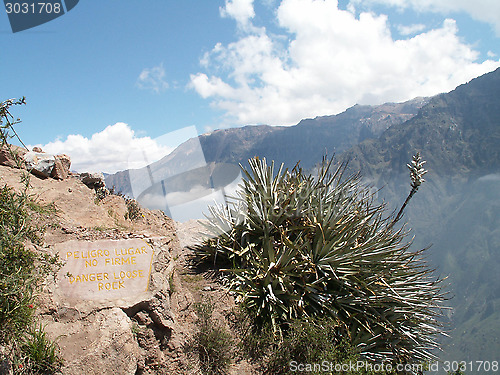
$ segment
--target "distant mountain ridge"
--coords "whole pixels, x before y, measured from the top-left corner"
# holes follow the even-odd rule
[[[269,160],[273,160],[278,164],[283,162],[287,167],[293,167],[300,159],[302,167],[309,168],[316,164],[326,152],[328,155],[339,154],[362,141],[380,136],[382,132],[394,125],[402,123],[415,116],[420,108],[428,102],[430,98],[418,98],[402,103],[387,103],[375,106],[361,105],[356,105],[337,115],[325,116],[302,120],[297,125],[288,127],[280,126],[257,125],[217,130],[210,133],[201,135],[196,139],[190,139],[179,146],[170,154],[152,165],[154,169],[168,168],[182,164],[186,165],[186,156],[195,152],[197,147],[201,146],[206,163],[214,163],[245,164],[248,159],[254,156],[265,157]],[[106,176],[106,185],[128,195],[133,195],[130,185],[129,171],[122,171]]]
[[[303,167],[308,168],[314,165],[326,152],[330,155],[339,154],[356,144],[366,139],[376,138],[384,131],[393,125],[402,123],[416,115],[421,107],[428,102],[428,98],[418,98],[402,103],[388,103],[376,106],[356,105],[337,115],[317,117],[300,121],[297,125],[289,127],[249,127],[220,130],[207,135],[200,136],[200,140],[207,162],[243,163],[251,157],[256,156],[265,157],[278,163],[282,162],[289,166],[294,166],[299,159]]]
[[[391,177],[407,171],[405,165],[415,151],[419,151],[429,160],[428,169],[442,175],[466,174],[471,173],[476,176],[490,173],[500,167],[500,68],[495,71],[474,79],[450,92],[433,97],[428,104],[422,107],[418,114],[407,122],[390,127],[377,139],[365,141],[356,145],[342,156],[345,160],[349,160],[352,170],[361,171],[363,175],[388,175],[387,170],[390,170]]]

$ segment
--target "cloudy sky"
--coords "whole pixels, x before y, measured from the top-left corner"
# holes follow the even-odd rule
[[[12,112],[23,120],[16,130],[28,145],[41,145],[46,151],[70,154],[75,170],[100,170],[111,173],[134,165],[126,163],[130,154],[147,150],[149,159],[159,158],[188,137],[215,129],[250,124],[292,125],[304,118],[338,113],[355,104],[378,104],[389,101],[402,101],[418,96],[428,96],[452,90],[457,86],[500,66],[500,2],[496,0],[251,0],[122,0],[81,1],[72,11],[55,20],[36,28],[12,34],[5,11],[0,14],[1,69],[0,80],[1,100],[26,96],[28,105]]]

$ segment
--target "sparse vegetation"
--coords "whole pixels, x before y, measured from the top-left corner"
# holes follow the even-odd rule
[[[57,344],[49,339],[46,335],[41,324],[39,325],[31,325],[27,334],[23,336],[23,340],[20,345],[20,355],[14,359],[14,368],[17,368],[16,373],[23,374],[54,374],[62,366],[62,360],[58,353],[58,348]]]
[[[373,371],[370,367],[370,363],[360,360],[359,352],[349,341],[348,336],[338,335],[344,329],[331,317],[314,319],[299,319],[292,322],[287,333],[282,342],[278,343],[275,348],[266,359],[263,369],[264,374],[280,375],[297,373],[299,364],[308,364],[315,365],[317,369],[312,368],[311,374],[324,374],[326,368],[330,374],[376,374],[383,375],[392,372],[384,371]]]
[[[235,310],[233,320],[233,329],[237,332],[239,339],[239,350],[243,356],[248,358],[257,363],[262,363],[267,356],[271,353],[275,345],[275,339],[270,322],[261,322],[258,324],[255,323],[256,317],[252,315],[252,312],[247,310],[244,306],[239,305]]]
[[[45,253],[30,250],[29,245],[42,247],[42,238],[43,228],[37,226],[33,219],[33,213],[44,214],[52,212],[53,208],[37,204],[28,194],[29,176],[23,178],[25,189],[18,193],[7,186],[0,188],[0,345],[4,348],[3,352],[5,357],[0,360],[15,365],[12,370],[16,374],[46,374],[53,373],[61,364],[56,345],[47,338],[41,326],[38,326],[34,318],[34,311],[36,303],[36,295],[41,281],[59,266],[58,258]],[[8,146],[7,141],[10,137],[10,132],[14,132],[12,126],[20,121],[13,121],[9,111],[10,105],[25,104],[24,98],[18,101],[10,100],[1,103],[0,112],[0,129],[1,145]]]
[[[241,306],[236,311],[232,320],[234,328],[240,338],[239,345],[239,351],[243,357],[250,358],[255,367],[263,374],[286,374],[303,373],[298,366],[312,365],[308,371],[304,369],[305,373],[318,374],[373,374],[378,373],[382,375],[392,373],[388,367],[384,370],[381,366],[373,372],[374,363],[363,360],[359,354],[359,350],[350,343],[349,337],[335,319],[327,316],[323,317],[296,319],[291,321],[281,341],[275,337],[270,323],[263,325],[255,322],[256,317],[251,312]]]
[[[105,187],[99,187],[95,189],[95,193],[96,197],[95,199],[95,203],[98,204],[106,197],[109,195],[110,195],[110,191]]]
[[[197,330],[185,347],[186,352],[190,353],[196,357],[199,362],[201,371],[205,374],[226,374],[233,355],[233,340],[231,336],[224,326],[213,317],[213,304],[210,300],[196,304],[196,309],[198,317],[197,324]]]
[[[129,219],[133,221],[137,220],[142,217],[142,214],[141,209],[137,201],[133,199],[127,198],[125,200],[127,208],[127,212],[125,215],[125,219]]]
[[[135,337],[136,337],[141,333],[142,329],[140,325],[137,322],[133,321],[132,322],[131,330],[134,336]]]
[[[280,169],[276,172],[273,164],[268,167],[266,160],[250,159],[250,171],[243,170],[244,180],[237,196],[231,198],[229,205],[212,207],[208,230],[215,236],[196,249],[199,260],[226,266],[223,270],[243,307],[254,317],[254,324],[262,327],[271,326],[275,341],[283,343],[291,339],[294,321],[301,318],[317,324],[319,317],[327,317],[336,324],[330,340],[339,344],[345,337],[364,359],[377,362],[406,363],[420,363],[433,357],[432,350],[438,347],[435,337],[442,332],[437,317],[444,297],[441,291],[441,281],[433,278],[431,272],[422,259],[422,251],[411,252],[404,228],[395,228],[402,214],[385,216],[385,207],[375,203],[368,189],[361,185],[359,176],[343,177],[345,166],[340,164],[332,173],[333,160],[323,160],[316,177],[304,173],[298,165],[291,171]],[[415,184],[412,176],[412,192]]]

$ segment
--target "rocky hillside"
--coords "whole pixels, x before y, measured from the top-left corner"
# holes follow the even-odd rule
[[[57,342],[64,361],[61,373],[70,375],[110,374],[188,374],[197,372],[197,362],[185,353],[183,347],[192,337],[196,329],[196,302],[212,300],[215,306],[214,319],[220,319],[222,325],[227,323],[222,319],[234,305],[232,298],[206,273],[190,268],[188,245],[198,242],[200,225],[194,222],[181,225],[172,221],[163,212],[147,210],[120,196],[102,193],[98,177],[92,181],[70,173],[63,178],[52,176],[50,172],[31,174],[28,193],[42,210],[33,214],[34,220],[45,228],[43,246],[35,246],[33,250],[59,255],[64,264],[57,276],[46,279],[41,294],[34,304],[36,318],[44,327],[49,337]],[[22,177],[26,172],[26,163],[20,170],[6,151],[0,167],[0,186],[8,186],[20,192],[23,188]],[[230,369],[234,374],[251,373],[250,367],[245,362],[238,362]],[[144,277],[145,290],[128,289],[133,277]],[[0,373],[12,374],[11,363],[0,361]],[[144,265],[138,252],[143,253],[150,248],[150,257]],[[37,149],[38,160],[55,159]],[[66,272],[71,261],[81,266]],[[24,157],[25,151],[17,150],[20,158]],[[0,346],[0,355],[7,349]],[[104,264],[96,267],[92,262]]]

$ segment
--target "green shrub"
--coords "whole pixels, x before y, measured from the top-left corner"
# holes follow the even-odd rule
[[[370,370],[370,363],[361,360],[358,351],[352,346],[347,337],[343,337],[339,334],[342,329],[334,319],[328,317],[323,318],[304,320],[296,320],[292,322],[284,338],[271,353],[264,365],[264,373],[276,375],[297,373],[300,365],[310,374],[322,374],[326,372],[332,374],[374,374],[385,375],[386,371]],[[307,364],[312,371],[307,371]]]
[[[197,330],[193,337],[184,348],[187,352],[195,355],[199,362],[201,371],[205,374],[226,374],[229,365],[233,356],[233,339],[223,325],[213,319],[213,305],[209,302],[195,304],[198,316],[197,325]]]
[[[26,208],[26,202],[25,198],[14,193],[9,187],[6,186],[0,189],[0,341],[7,341],[23,332],[31,320],[33,312],[33,303],[38,277],[35,267],[36,254],[26,248],[23,242],[28,239],[37,242],[41,241],[37,233],[28,223],[29,214]]]
[[[0,358],[0,362],[14,363],[14,374],[49,374],[61,361],[57,354],[57,347],[47,339],[44,332],[36,324],[34,320],[34,310],[40,282],[51,273],[55,271],[60,264],[57,257],[53,257],[46,253],[32,251],[26,245],[30,243],[35,246],[41,246],[43,242],[43,228],[37,226],[33,219],[38,216],[53,212],[53,207],[39,205],[28,196],[29,175],[24,175],[21,181],[25,183],[25,188],[20,193],[16,193],[12,188],[5,186],[0,188],[0,345],[7,349],[5,358]],[[16,103],[12,100],[2,102],[0,106],[0,143],[5,146],[9,137],[9,131],[13,131],[12,125],[18,121],[12,122],[9,107],[15,104],[24,104],[24,98]]]
[[[19,374],[38,374],[42,375],[54,374],[62,365],[62,360],[58,354],[58,348],[57,344],[49,339],[46,335],[41,324],[39,325],[34,324],[30,328],[26,335],[23,336],[23,340],[20,344],[20,350],[18,354],[19,357],[14,360],[14,367]]]
[[[126,197],[125,201],[127,209],[127,213],[125,214],[125,218],[133,221],[137,220],[141,217],[142,217],[141,209],[137,201],[133,199],[127,198]]]
[[[256,316],[251,316],[251,312],[239,306],[236,311],[234,318],[234,328],[238,332],[240,340],[239,345],[241,354],[245,357],[250,358],[253,364],[264,374],[287,374],[302,373],[299,366],[302,366],[303,372],[314,374],[378,374],[383,375],[393,372],[388,366],[375,368],[376,363],[364,360],[359,354],[359,350],[352,345],[342,326],[334,319],[329,316],[294,320],[289,323],[281,341],[274,337],[270,323],[263,326],[255,323]]]
[[[234,311],[233,328],[238,334],[239,341],[238,343],[239,349],[243,356],[251,360],[256,363],[262,363],[264,359],[272,352],[276,345],[276,341],[273,332],[272,327],[270,322],[264,322],[260,321],[257,323],[258,318],[252,315],[252,311],[250,311],[240,304]]]
[[[284,170],[282,165],[277,172],[262,159],[249,159],[250,171],[243,170],[244,178],[236,197],[231,197],[228,205],[211,207],[208,228],[213,237],[196,249],[199,259],[226,265],[226,273],[239,300],[256,318],[256,325],[270,324],[277,339],[282,342],[284,333],[293,320],[327,316],[334,320],[364,358],[377,361],[420,362],[433,357],[430,351],[438,346],[434,337],[442,331],[437,318],[442,297],[440,280],[432,278],[431,272],[421,258],[421,251],[409,251],[410,242],[404,241],[407,232],[394,226],[402,215],[384,217],[385,207],[375,203],[368,189],[361,185],[359,176],[343,177],[344,165],[331,172],[333,160],[323,160],[316,177],[306,173],[297,165],[292,171]],[[411,178],[420,178],[425,172],[419,163]],[[419,186],[412,181],[412,196]]]

